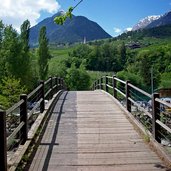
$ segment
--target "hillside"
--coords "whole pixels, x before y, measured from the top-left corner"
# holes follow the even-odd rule
[[[153,28],[140,30],[127,32],[128,33],[124,33],[117,37],[116,39],[123,39],[121,40],[125,39],[130,40],[128,39],[134,40],[136,41],[140,39],[144,39],[146,37],[152,38],[165,39],[170,39],[171,37],[171,25],[164,25],[166,26],[161,26]]]
[[[47,31],[47,35],[50,44],[67,43],[83,42],[83,41],[85,37],[86,41],[97,40],[101,39],[110,38],[111,36],[107,33],[96,23],[90,20],[83,16],[73,16],[72,19],[67,19],[63,26],[55,24],[54,21],[53,21],[56,16],[61,15],[61,13],[58,13],[53,16],[49,18],[47,18],[42,21],[35,26],[30,29],[30,45],[32,45],[33,46],[38,44],[38,37],[39,31],[42,26],[46,26]]]

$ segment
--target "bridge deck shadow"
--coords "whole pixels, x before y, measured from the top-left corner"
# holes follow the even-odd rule
[[[124,113],[114,102],[114,101],[105,94],[99,91],[82,91],[78,92],[65,92],[60,98],[56,105],[50,118],[43,136],[40,142],[31,164],[28,170],[33,171],[111,171],[143,171],[148,170],[152,171],[167,170],[157,155],[153,152],[139,135],[126,117]]]

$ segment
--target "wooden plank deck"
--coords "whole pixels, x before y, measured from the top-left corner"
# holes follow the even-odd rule
[[[156,154],[150,150],[150,149],[143,141],[143,140],[134,129],[134,128],[128,120],[121,109],[105,94],[99,91],[88,91],[83,92],[69,92],[62,95],[55,108],[47,126],[45,133],[40,143],[29,169],[31,171],[109,171],[153,171],[166,170],[162,162]]]

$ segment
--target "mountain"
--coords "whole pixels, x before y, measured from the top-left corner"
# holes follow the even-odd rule
[[[171,11],[162,16],[158,19],[152,22],[148,25],[147,26],[146,28],[149,29],[147,28],[152,28],[166,25],[170,25],[171,23]]]
[[[95,22],[91,21],[85,17],[83,16],[73,16],[72,19],[67,19],[63,25],[58,25],[54,23],[54,19],[55,17],[63,14],[65,12],[61,11],[51,17],[45,19],[30,29],[30,45],[32,46],[36,46],[38,43],[38,39],[39,31],[42,26],[46,26],[47,34],[47,38],[49,39],[49,43],[52,44],[57,43],[55,44],[62,43],[68,43],[83,42],[84,38],[88,41],[101,39],[110,38],[112,37],[107,33]]]
[[[136,31],[137,30],[146,28],[148,25],[157,20],[162,16],[159,15],[155,15],[146,17],[145,18],[140,20],[132,29],[132,31]]]
[[[170,25],[166,25],[152,28],[146,29],[138,29],[140,30],[126,32],[118,36],[115,40],[119,39],[120,40],[127,40],[131,38],[131,41],[136,42],[138,40],[142,40],[144,39],[145,41],[145,38],[166,39],[166,40],[171,38],[171,23]]]
[[[167,41],[171,39],[171,11],[163,15],[159,16],[155,17],[156,16],[151,17],[147,17],[139,22],[140,24],[133,28],[132,31],[125,32],[117,37],[115,40],[128,40],[131,42],[139,42],[137,41],[143,42],[144,40],[144,46],[149,45],[150,43],[151,39],[152,40],[154,40],[156,44],[156,40],[159,41],[159,42],[164,40]],[[149,20],[150,24],[147,24]],[[145,27],[143,26],[146,25]],[[146,41],[149,40],[150,40],[150,41]],[[159,19],[156,19],[157,18]]]

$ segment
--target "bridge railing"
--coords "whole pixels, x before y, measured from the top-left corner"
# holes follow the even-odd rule
[[[155,139],[155,140],[164,145],[171,146],[171,103],[169,103],[163,99],[159,97],[159,93],[150,94],[137,87],[130,83],[130,81],[124,81],[120,79],[115,76],[111,77],[112,76],[104,76],[94,82],[93,87],[94,91],[96,89],[101,89],[109,93],[115,97],[113,98],[116,98],[137,120],[142,123],[145,128]]]
[[[9,166],[9,162],[10,158],[15,152],[18,149],[19,145],[24,145],[28,138],[28,132],[33,124],[36,120],[40,113],[43,113],[45,109],[45,105],[49,99],[51,99],[55,93],[64,88],[64,83],[62,78],[55,77],[51,77],[46,81],[40,81],[40,82],[39,86],[32,91],[32,92],[27,95],[25,94],[21,94],[20,97],[20,101],[19,101],[12,106],[12,107],[5,111],[0,111],[0,146],[1,150],[0,159],[0,170],[7,171]]]

